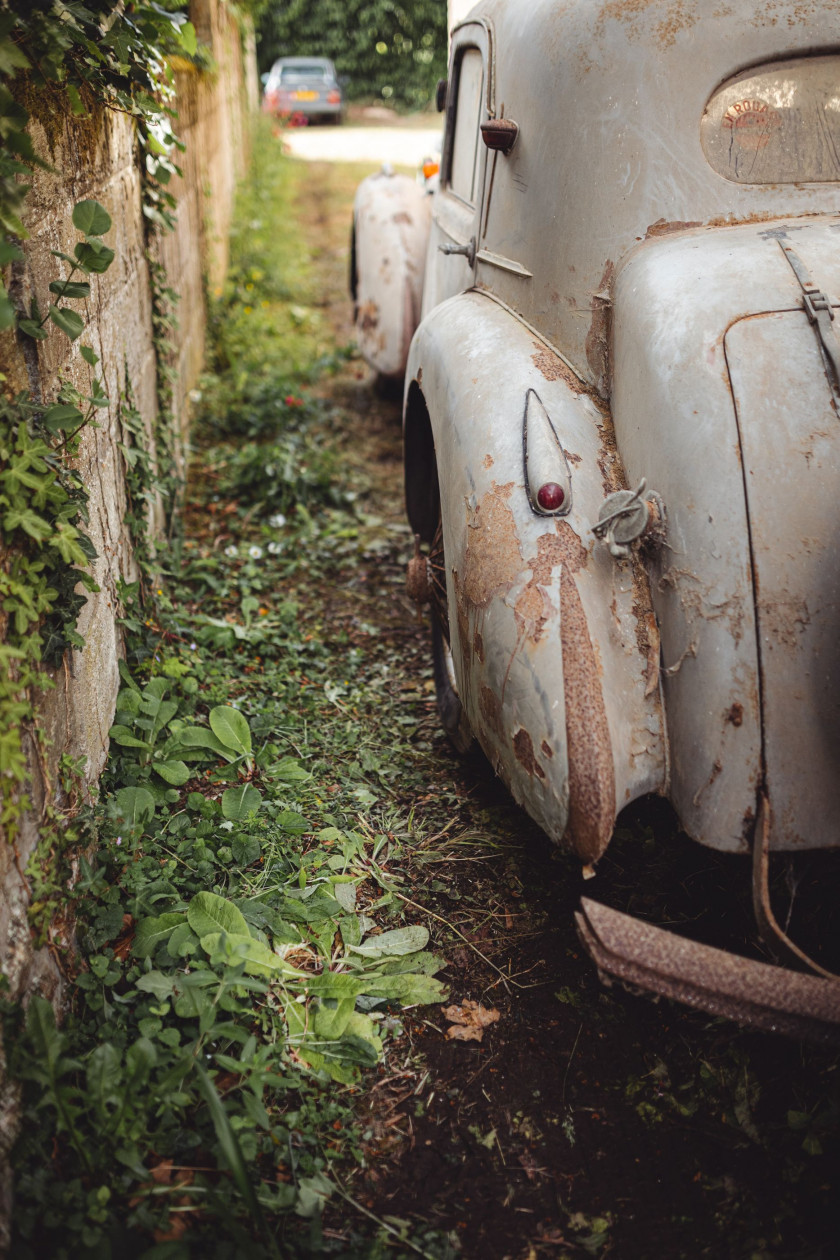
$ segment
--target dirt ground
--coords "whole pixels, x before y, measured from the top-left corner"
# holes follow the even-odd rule
[[[359,1206],[404,1236],[394,1253],[500,1258],[611,1256],[625,1260],[690,1257],[831,1259],[840,1255],[840,1180],[838,1173],[840,1086],[837,1053],[739,1029],[727,1022],[601,985],[574,932],[573,913],[584,886],[578,866],[558,852],[512,803],[481,757],[459,761],[436,731],[426,627],[419,625],[402,590],[401,564],[408,558],[393,543],[393,527],[402,520],[399,400],[380,397],[364,364],[354,360],[324,387],[355,433],[349,458],[365,466],[385,538],[381,555],[360,571],[343,573],[329,596],[329,618],[338,627],[363,619],[389,638],[419,732],[432,749],[425,793],[407,793],[406,806],[435,808],[446,820],[446,833],[418,857],[416,886],[405,895],[427,908],[435,943],[448,957],[451,1003],[479,1002],[492,1018],[480,1041],[450,1040],[444,1009],[424,1008],[407,1019],[405,1050],[372,1073],[358,1111],[367,1126],[368,1167],[353,1176],[349,1189]],[[663,801],[639,803],[621,816],[614,841],[585,894],[687,934],[756,956],[746,863],[692,845]],[[351,337],[351,312],[345,295],[350,203],[361,169],[311,163],[301,212],[323,296],[322,308],[341,344]],[[824,862],[799,872],[793,920],[813,921],[811,891],[826,878]],[[324,1223],[328,1238],[346,1237],[342,1210],[331,1208]],[[836,905],[819,922],[837,937]],[[437,1242],[415,1241],[432,1229]]]

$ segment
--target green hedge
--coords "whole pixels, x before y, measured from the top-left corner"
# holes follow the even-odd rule
[[[340,74],[350,77],[345,94],[352,100],[377,98],[397,107],[420,109],[432,99],[437,80],[446,74],[447,42],[447,0],[413,0],[403,5],[390,0],[289,0],[281,4],[276,1],[261,14],[258,27],[258,55],[261,71],[267,71],[278,57],[300,55],[326,56],[333,59]]]

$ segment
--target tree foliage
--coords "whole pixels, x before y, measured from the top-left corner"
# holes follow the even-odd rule
[[[419,108],[431,99],[437,79],[446,73],[447,37],[447,0],[335,0],[274,0],[260,17],[258,52],[261,70],[268,70],[276,58],[303,54],[332,57],[340,74],[348,76],[347,95],[352,99],[375,97],[395,105]]]

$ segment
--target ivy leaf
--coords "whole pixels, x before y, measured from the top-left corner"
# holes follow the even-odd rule
[[[101,204],[94,200],[83,200],[74,207],[72,214],[73,225],[86,236],[101,236],[108,232],[112,225],[111,217]]]
[[[84,360],[90,365],[94,367],[100,362],[100,358],[91,347],[84,345],[80,347],[80,352]]]
[[[6,513],[3,519],[3,529],[9,533],[19,528],[39,543],[45,541],[53,532],[52,528],[45,520],[29,508],[23,509],[13,509]]]
[[[76,339],[83,331],[85,326],[84,320],[75,312],[51,304],[49,308],[49,317],[55,325],[69,337],[71,341]]]
[[[4,267],[14,261],[22,261],[25,256],[21,248],[7,239],[0,238],[0,267]]]
[[[114,251],[99,241],[93,240],[78,243],[75,247],[75,264],[87,273],[102,274],[107,271],[114,259],[115,255]]]
[[[212,731],[225,747],[233,750],[239,755],[250,756],[252,749],[251,733],[246,719],[242,713],[230,706],[216,706],[210,711],[209,720]]]
[[[56,433],[62,430],[71,430],[80,426],[84,421],[84,416],[78,408],[70,404],[56,404],[47,408],[43,415],[44,426],[52,433]]]
[[[4,286],[0,283],[0,331],[3,331],[14,326],[16,317],[15,309]]]
[[[10,40],[5,38],[0,41],[0,74],[4,77],[12,77],[16,69],[29,69],[30,63],[28,59],[17,45]]]
[[[254,812],[259,809],[262,802],[262,795],[257,789],[247,783],[227,790],[222,794],[222,814],[227,821],[240,821],[247,817],[249,813]]]
[[[189,56],[195,56],[197,51],[197,39],[195,27],[191,22],[187,21],[182,26],[180,32],[180,42],[184,52]]]
[[[71,84],[67,84],[66,88],[72,112],[76,117],[82,117],[87,115],[87,111],[80,94],[77,88]]]
[[[46,340],[48,336],[48,332],[37,321],[30,319],[23,319],[18,321],[18,327],[22,332],[36,340]]]
[[[90,296],[90,287],[89,283],[66,280],[67,281],[52,281],[49,286],[49,290],[61,298],[73,299],[82,298],[86,298]]]

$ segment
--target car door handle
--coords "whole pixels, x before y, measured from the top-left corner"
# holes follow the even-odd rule
[[[469,242],[463,245],[456,245],[451,243],[447,243],[439,245],[439,251],[447,255],[461,255],[465,256],[470,267],[474,266],[476,254],[476,240],[473,236]]]

